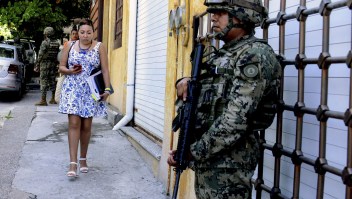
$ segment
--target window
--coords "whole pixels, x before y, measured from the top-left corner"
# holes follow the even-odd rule
[[[123,10],[123,0],[116,0],[116,13],[115,20],[116,18],[115,25],[115,33],[114,44],[115,48],[118,48],[122,46],[122,28]]]
[[[8,58],[12,58],[13,60],[14,56],[14,50],[10,48],[1,47],[0,50],[0,57]]]

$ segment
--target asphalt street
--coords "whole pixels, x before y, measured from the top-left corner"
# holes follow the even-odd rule
[[[164,194],[165,188],[153,175],[151,170],[121,131],[111,131],[112,127],[105,118],[94,118],[91,141],[87,159],[89,170],[87,174],[81,174],[74,180],[69,180],[66,176],[69,163],[67,136],[67,115],[57,113],[58,105],[51,105],[44,107],[35,107],[33,101],[40,99],[40,92],[31,90],[24,96],[32,98],[31,103],[19,106],[13,105],[2,109],[3,126],[0,131],[0,199],[25,199],[29,198],[48,199],[78,199],[82,198],[93,199],[162,199],[170,198]]]

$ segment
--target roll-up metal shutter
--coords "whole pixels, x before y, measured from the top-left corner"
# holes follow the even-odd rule
[[[148,0],[138,0],[137,17],[137,33],[136,50],[135,103],[134,121],[136,125],[142,128],[152,134],[162,139],[164,127],[164,112],[165,90],[166,68],[167,33],[168,7],[168,1],[162,0],[156,0],[152,1]]]

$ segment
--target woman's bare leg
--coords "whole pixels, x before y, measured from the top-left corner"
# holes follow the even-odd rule
[[[82,158],[86,158],[89,144],[91,135],[92,119],[93,118],[82,118],[81,128],[81,132],[80,139],[81,143],[80,148],[81,148],[80,153],[80,157]],[[83,161],[80,161],[81,167],[87,167],[87,163],[84,159]]]
[[[78,163],[77,160],[78,146],[80,137],[81,127],[81,117],[80,117],[76,115],[68,115],[69,124],[68,133],[69,150],[70,158],[70,162],[74,162]],[[69,171],[76,171],[77,167],[78,166],[74,164],[70,164],[70,168]]]

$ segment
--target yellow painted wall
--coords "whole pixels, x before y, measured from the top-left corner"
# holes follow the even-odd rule
[[[178,134],[172,133],[171,125],[172,121],[175,116],[175,108],[174,103],[176,98],[175,81],[184,76],[189,76],[191,71],[190,54],[192,50],[192,37],[193,31],[192,26],[193,16],[204,12],[203,0],[169,0],[169,10],[175,9],[182,4],[186,6],[186,10],[189,11],[189,19],[185,20],[187,24],[181,30],[179,35],[176,35],[176,30],[168,31],[169,36],[167,42],[167,61],[165,109],[165,126],[164,131],[165,133],[162,145],[162,154],[159,166],[159,180],[163,183],[166,190],[171,195],[173,190],[175,173],[166,163],[169,150],[176,147]],[[116,4],[116,0],[104,0],[104,16],[103,43],[107,46],[110,66],[110,76],[115,92],[109,99],[109,103],[116,108],[123,114],[125,114],[126,96],[127,64],[128,39],[129,5],[129,0],[124,0],[123,17],[123,42],[122,47],[118,49],[114,49],[115,12]],[[182,173],[179,188],[178,199],[195,199],[193,184],[194,182],[194,172],[188,169]],[[186,43],[184,35],[188,35],[189,39]],[[187,28],[189,32],[187,34]]]
[[[161,162],[160,163],[160,176],[165,179],[164,175],[168,175],[169,179],[167,186],[167,190],[172,196],[175,180],[175,173],[166,163],[168,152],[171,148],[176,149],[177,147],[177,142],[178,134],[172,133],[171,124],[175,114],[175,108],[174,103],[176,98],[175,81],[180,78],[186,76],[190,76],[191,71],[190,54],[192,50],[192,37],[193,33],[192,24],[194,15],[199,15],[205,11],[205,6],[203,6],[203,0],[169,0],[169,11],[175,9],[179,6],[185,6],[186,15],[185,19],[186,23],[180,30],[179,34],[177,35],[175,30],[169,32],[167,54],[167,75],[165,109],[165,133],[163,142]],[[178,199],[195,199],[194,188],[193,186],[194,182],[194,172],[188,169],[182,173],[179,186]],[[187,12],[189,12],[188,17],[187,16]],[[189,38],[187,43],[187,38]]]
[[[128,48],[127,44],[128,38],[128,28],[129,14],[128,10],[129,6],[129,0],[124,0],[123,16],[123,20],[122,47],[115,49],[114,46],[115,21],[116,5],[116,0],[105,0],[104,2],[103,39],[103,43],[107,46],[109,62],[110,70],[110,77],[113,88],[114,86],[115,93],[109,97],[108,101],[111,105],[119,110],[123,114],[125,114],[126,94],[127,70],[127,52]]]

